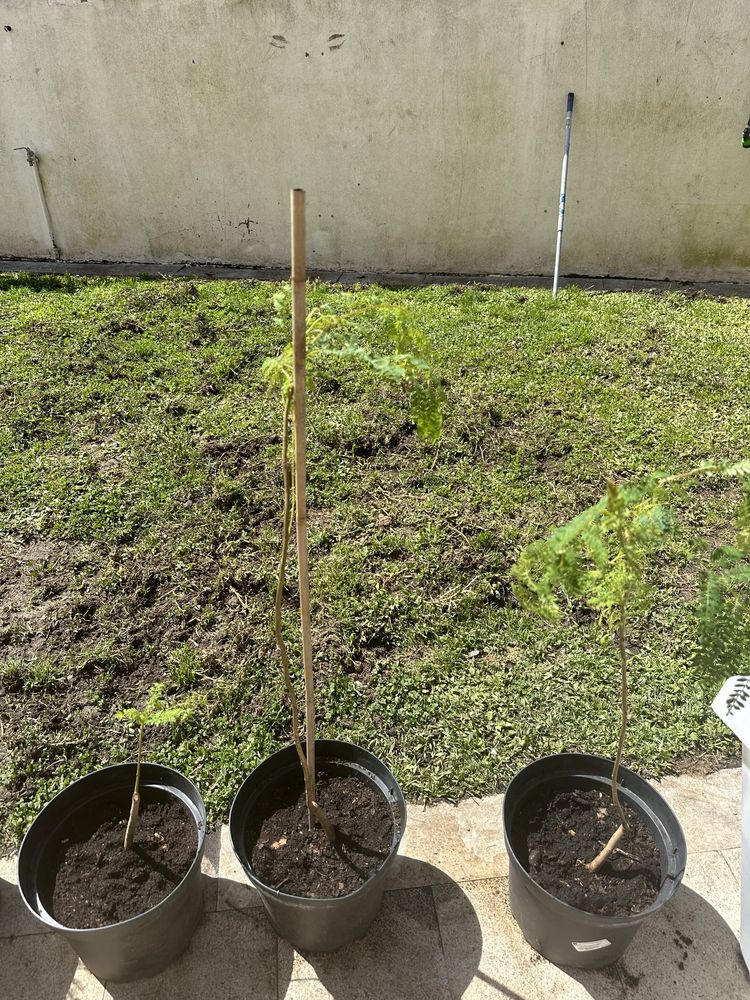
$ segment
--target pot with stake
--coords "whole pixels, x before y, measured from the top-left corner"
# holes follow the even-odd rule
[[[406,807],[397,780],[383,762],[367,751],[339,740],[315,740],[315,698],[311,633],[307,538],[306,462],[306,371],[324,359],[362,363],[387,380],[404,383],[411,393],[412,413],[419,432],[434,440],[440,434],[440,386],[424,356],[425,340],[401,309],[382,309],[366,319],[377,322],[394,343],[393,355],[377,355],[357,337],[360,314],[339,314],[323,306],[306,315],[304,253],[304,191],[292,191],[292,343],[263,367],[270,384],[280,390],[282,415],[281,469],[283,488],[281,547],[275,606],[275,636],[286,693],[290,704],[292,744],[267,758],[244,781],[232,806],[229,823],[233,848],[250,881],[257,887],[275,930],[301,951],[331,951],[365,934],[379,909],[388,872],[393,865],[406,822]],[[304,746],[301,719],[282,622],[282,607],[293,505],[295,516],[304,685]],[[289,319],[288,298],[281,292],[275,299],[280,326],[286,330]],[[294,462],[289,451],[292,429],[294,438]]]

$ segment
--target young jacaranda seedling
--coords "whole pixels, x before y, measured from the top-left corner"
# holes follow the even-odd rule
[[[137,759],[135,780],[130,812],[124,839],[124,850],[131,849],[140,811],[140,779],[143,733],[146,726],[172,724],[184,718],[190,711],[186,706],[169,706],[163,696],[164,684],[155,684],[150,690],[146,705],[144,709],[129,708],[118,712],[117,717],[125,720],[138,727]]]
[[[326,305],[312,310],[306,316],[306,360],[310,374],[325,357],[353,361],[370,369],[387,381],[404,384],[409,393],[411,410],[418,434],[434,443],[440,436],[442,425],[441,406],[444,396],[443,389],[430,364],[427,338],[412,322],[406,310],[383,303],[340,314]],[[277,357],[265,360],[263,372],[269,386],[279,391],[282,407],[282,430],[281,459],[283,490],[283,505],[280,558],[275,599],[275,638],[281,662],[285,687],[291,704],[293,736],[304,778],[309,823],[318,822],[331,842],[335,841],[335,830],[317,803],[314,767],[310,767],[300,736],[300,713],[291,677],[289,654],[282,632],[282,606],[293,506],[300,506],[300,496],[292,497],[292,462],[289,445],[293,419],[294,387],[294,346],[290,342]],[[361,331],[367,323],[377,323],[382,335],[394,346],[391,354],[379,354],[362,340]],[[288,287],[274,297],[278,325],[287,332],[290,321],[290,299]],[[306,727],[308,734],[314,726],[314,693],[310,674],[306,670]],[[311,651],[305,650],[306,636],[303,627],[303,659],[311,663]],[[301,601],[305,584],[300,579]]]
[[[676,489],[693,485],[703,478],[746,479],[750,476],[750,460],[730,465],[706,462],[685,472],[672,475],[657,473],[637,482],[625,484],[608,481],[605,494],[598,502],[555,531],[549,538],[534,542],[524,550],[512,571],[515,594],[520,603],[554,621],[561,617],[560,597],[581,602],[596,613],[607,630],[616,636],[620,667],[620,728],[611,781],[612,800],[620,819],[620,825],[597,856],[584,864],[591,871],[598,871],[628,830],[628,821],[618,797],[618,774],[625,744],[628,711],[628,628],[632,618],[645,614],[654,593],[648,575],[653,559],[675,525],[675,514],[665,505]],[[701,616],[705,643],[720,641],[723,627],[718,611],[712,616],[704,612]],[[716,588],[715,575],[707,578]]]

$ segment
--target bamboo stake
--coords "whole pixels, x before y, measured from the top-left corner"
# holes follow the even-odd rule
[[[335,830],[315,801],[315,793],[311,786],[311,775],[300,737],[299,726],[299,707],[292,680],[288,650],[283,636],[282,621],[282,604],[290,533],[291,511],[291,486],[292,476],[289,458],[289,437],[290,413],[293,401],[293,393],[290,389],[284,400],[282,441],[282,471],[284,491],[284,503],[282,525],[282,540],[276,594],[274,619],[276,643],[281,658],[284,681],[291,707],[293,737],[304,778],[306,798],[309,817],[320,823],[329,841],[334,844],[336,840]]]
[[[292,680],[288,650],[283,636],[282,619],[283,598],[290,533],[291,511],[291,489],[292,473],[289,458],[289,439],[290,413],[293,402],[293,394],[290,390],[284,401],[281,459],[284,493],[284,503],[282,523],[282,540],[275,600],[274,619],[275,637],[281,661],[285,685],[290,702],[292,717],[292,733],[299,760],[303,770],[308,807],[312,797],[310,787],[307,760],[300,736],[299,725],[299,706]]]
[[[295,507],[301,625],[305,690],[306,750],[309,774],[308,807],[312,815],[316,802],[315,735],[315,709],[312,664],[312,653],[307,536],[306,473],[306,341],[305,192],[300,188],[291,191],[292,311],[294,362],[294,401]]]

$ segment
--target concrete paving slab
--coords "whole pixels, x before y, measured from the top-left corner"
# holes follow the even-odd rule
[[[742,870],[741,847],[720,852],[729,866],[735,878],[738,885],[741,885],[742,877]]]
[[[204,854],[202,861],[201,869],[204,876],[204,911],[209,912],[216,912],[218,903],[219,868],[221,841],[221,829],[208,832],[205,839]]]
[[[178,1000],[209,997],[219,1000],[274,1000],[285,997],[291,1000],[381,1000],[452,1000],[459,997],[522,1000],[620,1000],[635,994],[651,1000],[750,1000],[750,983],[738,950],[740,853],[740,775],[731,768],[711,776],[670,778],[657,785],[671,802],[687,833],[689,858],[685,882],[674,900],[639,932],[623,960],[607,970],[585,972],[551,966],[527,945],[507,906],[507,860],[502,841],[501,796],[422,808],[411,805],[402,854],[380,915],[366,938],[337,954],[298,956],[286,942],[278,941],[253,890],[235,858],[227,826],[208,834],[203,868],[207,882],[204,922],[185,956],[162,976],[136,984],[110,984],[106,992],[58,937],[40,931],[17,895],[14,859],[0,859],[0,997],[15,1000]]]
[[[161,974],[143,981],[122,984],[108,983],[104,996],[108,1000],[218,1000],[277,1000],[277,939],[263,914],[254,907],[243,912],[231,910],[206,915],[187,951],[180,959]]]
[[[85,967],[65,942],[58,935],[45,933],[0,939],[0,995],[8,1000],[101,1000],[104,996],[104,987]]]
[[[734,933],[739,937],[740,925],[740,894],[738,882],[723,852],[706,852],[692,855],[688,854],[688,862],[683,884],[709,903],[725,921]]]
[[[298,980],[290,981],[285,992],[279,992],[279,1000],[332,1000],[336,1000],[333,994],[328,991],[322,983],[314,979],[307,980]],[[340,996],[337,1000],[344,1000]]]
[[[13,936],[44,933],[44,927],[32,917],[22,899],[17,888],[16,865],[16,858],[0,858],[0,939]]]
[[[437,882],[473,880],[508,875],[508,860],[503,841],[502,824],[502,795],[496,795],[480,799],[467,799],[455,805],[440,803],[426,807],[414,805],[409,806],[406,830],[400,850],[401,859],[390,879],[394,887],[433,884]],[[424,869],[403,862],[407,856],[427,863]]]
[[[449,972],[453,976],[472,946],[467,937],[473,937],[472,916],[458,894],[466,895],[481,926],[482,940],[478,966],[470,985],[463,989],[461,980],[451,979],[452,996],[471,1000],[506,997],[516,1000],[589,1000],[618,1000],[631,995],[657,1000],[738,1000],[750,996],[750,983],[740,957],[735,932],[711,903],[689,886],[683,886],[669,905],[640,929],[623,959],[606,969],[586,971],[554,966],[547,962],[526,943],[508,908],[507,880],[501,879],[433,888]]]
[[[433,890],[444,947],[452,998],[468,1000],[502,999],[519,1000],[583,1000],[590,996],[583,987],[560,969],[542,959],[525,941],[510,912],[507,901],[507,879],[492,879],[471,883],[436,886]]]
[[[221,827],[220,842],[219,869],[219,880],[217,890],[217,907],[219,911],[230,908],[239,909],[262,906],[262,901],[259,894],[249,882],[235,855],[232,845],[228,827],[226,824]]]
[[[619,997],[623,993],[603,991],[607,982],[630,987],[632,993],[637,987],[638,995],[669,1000],[746,1000],[750,995],[750,980],[740,955],[737,938],[732,928],[710,902],[687,883],[680,888],[672,901],[641,928],[622,960],[609,970],[576,975],[593,997]]]
[[[687,775],[666,778],[652,783],[675,811],[683,828],[690,853],[731,849],[740,847],[741,772],[739,768],[723,769],[706,777]]]
[[[339,1000],[373,1000],[377,997],[405,1000],[450,1000],[447,972],[433,899],[429,887],[386,892],[382,910],[369,932],[363,939],[336,953],[301,956],[284,940],[279,943],[279,996],[305,996],[298,989],[286,992],[292,981],[318,979],[328,992],[319,995],[335,997]]]

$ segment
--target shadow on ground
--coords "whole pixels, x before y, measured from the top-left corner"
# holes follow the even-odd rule
[[[275,934],[260,904],[207,912],[184,956],[157,977],[127,984],[108,983],[106,996],[119,1000],[193,1000],[209,996],[229,1000],[382,1000],[459,1000],[465,996],[502,1000],[631,1000],[748,1000],[750,983],[733,930],[716,909],[698,893],[683,885],[671,903],[641,928],[622,960],[607,968],[588,971],[550,965],[527,945],[508,908],[503,879],[458,885],[433,865],[402,857],[397,886],[386,891],[381,911],[366,937],[337,953],[299,955]],[[1,983],[15,1000],[100,1000],[102,986],[80,966],[66,944],[54,934],[26,934],[0,941]],[[7,905],[14,887],[0,882],[0,907]],[[238,884],[219,879],[219,891]]]
[[[189,1000],[212,997],[222,1000],[269,1000],[316,997],[321,986],[303,981],[318,978],[330,995],[339,1000],[370,997],[388,997],[400,1000],[450,1000],[456,987],[450,988],[431,884],[439,883],[452,889],[458,901],[463,925],[468,929],[460,961],[450,971],[450,981],[463,993],[475,976],[482,953],[482,935],[475,911],[460,887],[434,866],[408,858],[401,858],[399,872],[399,887],[385,892],[382,910],[365,938],[334,954],[300,956],[274,932],[262,906],[237,907],[206,913],[186,953],[170,968],[150,979],[126,984],[106,983],[108,994],[115,1000]],[[231,883],[220,878],[218,888],[221,897]]]
[[[279,952],[279,997],[296,997],[299,993],[293,981],[317,977],[333,1000],[349,1000],[353,998],[388,997],[403,1000],[440,1000],[462,995],[476,975],[482,955],[482,934],[478,918],[470,901],[459,885],[434,866],[408,857],[401,857],[398,877],[399,885],[412,888],[395,888],[385,893],[382,909],[367,935],[351,945],[335,953],[296,955],[290,946],[281,941]],[[447,968],[436,908],[431,886],[436,884],[452,888],[454,913],[458,909],[462,928],[462,945],[460,958]]]
[[[0,939],[0,996],[9,1000],[65,1000],[69,996],[78,963],[77,958],[62,939],[55,934],[33,933],[22,933]],[[23,910],[16,886],[0,878],[0,918],[17,917]]]
[[[684,884],[670,903],[657,915],[642,926],[622,959],[607,969],[587,971],[565,968],[565,972],[579,981],[594,1000],[608,1000],[635,995],[662,1000],[744,1000],[750,996],[750,981],[735,934],[723,918],[708,901]]]
[[[35,292],[64,292],[74,294],[79,290],[80,285],[71,274],[36,274],[20,272],[13,273],[0,275],[0,291],[6,291],[16,289],[22,289]]]

